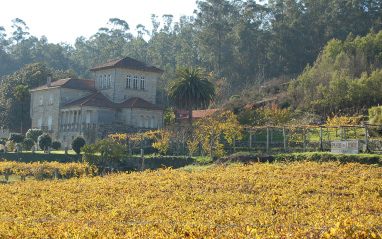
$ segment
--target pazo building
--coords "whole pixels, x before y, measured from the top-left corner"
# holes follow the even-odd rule
[[[126,133],[159,128],[163,127],[164,109],[156,104],[156,92],[157,82],[163,71],[149,64],[127,57],[125,57],[93,67],[89,70],[94,72],[94,79],[62,79],[52,82],[51,75],[47,75],[47,84],[31,90],[31,108],[32,128],[38,128],[51,135],[53,140],[59,140],[63,147],[70,147],[71,141],[78,135],[83,136],[87,143],[93,143],[100,138],[104,138],[113,133]]]

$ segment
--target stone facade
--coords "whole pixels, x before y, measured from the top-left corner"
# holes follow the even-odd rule
[[[109,134],[135,132],[142,130],[154,129],[163,127],[163,117],[164,109],[155,105],[157,80],[163,71],[159,69],[133,59],[126,57],[89,69],[94,72],[94,80],[70,79],[63,79],[53,82],[48,77],[46,85],[31,90],[31,109],[32,127],[41,129],[51,135],[54,140],[58,140],[62,143],[62,147],[70,147],[71,141],[78,135],[82,135],[88,143],[93,143],[100,138],[105,138]]]

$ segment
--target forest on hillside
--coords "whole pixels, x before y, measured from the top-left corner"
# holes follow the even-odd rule
[[[172,106],[167,93],[168,85],[174,78],[174,71],[181,66],[204,67],[209,74],[209,79],[215,85],[216,95],[213,107],[222,107],[234,95],[242,99],[237,104],[245,105],[264,99],[272,90],[264,91],[264,86],[273,84],[277,86],[287,83],[286,89],[278,103],[284,107],[312,110],[322,115],[344,106],[363,105],[367,106],[379,103],[381,98],[355,98],[361,94],[380,87],[381,74],[382,16],[382,0],[270,0],[264,4],[260,4],[253,0],[199,0],[193,16],[184,16],[176,23],[171,14],[160,16],[152,15],[152,30],[148,31],[148,26],[130,26],[124,19],[112,18],[92,36],[88,38],[79,35],[74,45],[64,43],[56,44],[50,43],[46,37],[38,38],[29,34],[27,23],[19,18],[13,20],[12,35],[6,36],[4,26],[0,28],[0,125],[16,130],[20,121],[17,113],[21,108],[21,104],[12,93],[17,86],[22,84],[32,88],[44,83],[48,72],[53,73],[55,79],[66,77],[93,78],[88,69],[92,66],[125,56],[131,57],[145,62],[150,58],[155,66],[165,71],[158,83],[157,103],[165,107]],[[25,99],[25,123],[29,120],[29,100]],[[334,99],[330,96],[337,93],[336,87],[347,91]],[[350,96],[348,89],[363,88]],[[374,79],[375,87],[365,87]],[[131,27],[137,29],[137,34],[132,34]]]

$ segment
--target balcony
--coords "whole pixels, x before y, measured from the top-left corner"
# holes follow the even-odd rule
[[[79,124],[81,123],[78,123],[74,124],[66,124],[60,125],[59,131],[62,132],[74,132],[90,130],[94,130],[97,128],[97,124],[95,123],[85,123]]]

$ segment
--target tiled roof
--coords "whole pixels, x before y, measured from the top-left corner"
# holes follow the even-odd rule
[[[66,104],[60,108],[65,108],[73,106],[92,106],[99,107],[112,108],[116,108],[119,106],[118,105],[114,103],[108,98],[103,94],[101,92],[97,92],[95,93],[82,98]]]
[[[195,118],[199,118],[204,117],[208,115],[212,114],[220,109],[209,109],[207,110],[193,110],[192,113],[192,117]],[[180,114],[179,119],[188,119],[189,117],[189,112],[187,111],[182,111],[178,110],[177,112]]]
[[[105,68],[112,68],[116,67],[125,68],[129,68],[143,70],[161,73],[164,71],[154,66],[148,66],[147,64],[129,57],[124,57],[119,59],[115,60],[96,66],[93,67],[88,70],[93,71],[99,70]]]
[[[165,109],[155,104],[149,102],[141,98],[137,97],[133,97],[119,104],[119,107],[122,108],[137,108],[155,110],[160,110],[164,111]]]
[[[43,85],[33,89],[30,91],[35,91],[61,87],[64,88],[69,88],[73,89],[86,90],[95,91],[94,85],[94,81],[93,80],[81,79],[65,78],[67,79],[62,79],[55,81],[54,80],[48,88],[47,84]]]
[[[133,97],[127,100],[120,103],[113,103],[110,99],[100,92],[95,93],[87,96],[69,103],[61,107],[61,108],[65,108],[75,106],[89,106],[109,108],[137,108],[153,110],[160,110],[164,111],[164,109],[141,98],[137,97]]]

